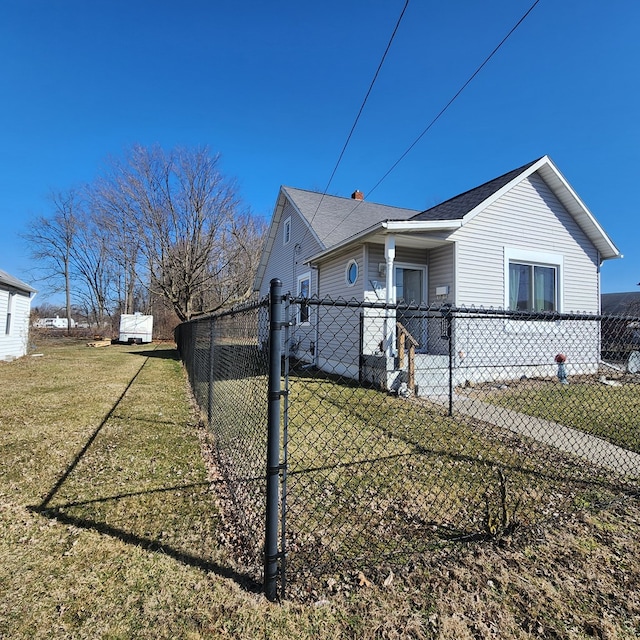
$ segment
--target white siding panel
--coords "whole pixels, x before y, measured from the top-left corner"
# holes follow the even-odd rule
[[[367,246],[367,278],[364,284],[365,288],[365,300],[375,302],[384,302],[386,298],[386,275],[380,272],[380,265],[385,264],[384,246],[380,244],[371,244]]]
[[[450,244],[436,249],[429,250],[428,273],[429,284],[428,293],[428,304],[451,303],[455,300],[455,280],[454,257],[454,245]],[[436,297],[436,286],[449,286],[449,294],[446,298]]]
[[[0,360],[6,360],[24,356],[27,352],[28,344],[29,319],[30,311],[30,296],[16,292],[13,302],[11,325],[9,334],[6,334],[6,327],[9,293],[7,290],[0,290]]]
[[[349,372],[349,377],[357,378],[357,374],[359,370],[360,352],[360,343],[361,309],[348,307],[333,307],[329,305],[319,307],[318,332],[318,362],[324,362],[323,369],[341,375],[345,375]],[[337,367],[335,363],[340,363],[342,368]]]
[[[535,175],[523,181],[451,236],[457,242],[457,304],[461,306],[475,306],[489,308],[503,307],[505,298],[504,248],[556,253],[564,255],[564,270],[562,277],[563,311],[597,312],[599,307],[598,252],[569,214],[551,192],[542,179]]]
[[[272,250],[267,263],[260,292],[261,296],[268,295],[270,282],[274,278],[280,279],[283,284],[283,292],[295,294],[297,285],[297,277],[310,269],[304,262],[312,255],[319,252],[321,248],[305,224],[288,200],[285,205]],[[291,241],[287,244],[283,245],[283,229],[285,221],[291,218]],[[314,294],[317,290],[317,281],[312,273],[311,290]]]
[[[275,240],[265,270],[260,292],[261,297],[268,294],[271,280],[278,277],[283,283],[283,293],[297,295],[298,278],[309,271],[311,275],[311,284],[310,291],[312,296],[317,294],[317,273],[304,262],[312,255],[318,252],[321,248],[306,224],[300,217],[287,199],[276,234]],[[311,307],[310,324],[294,326],[289,330],[288,343],[284,348],[294,356],[306,361],[312,361],[315,350],[316,332],[315,320],[316,316],[315,307]],[[285,222],[291,219],[290,241],[285,245],[283,241],[284,235],[283,230]],[[289,321],[296,317],[297,307],[288,309]]]
[[[452,244],[429,251],[429,257],[428,276],[429,280],[428,301],[429,305],[440,305],[448,303],[453,304],[455,300],[455,269],[454,265],[455,253],[455,248]],[[443,355],[448,353],[448,341],[442,336],[442,318],[435,314],[428,319],[428,353]],[[436,290],[437,286],[449,286],[449,294],[445,297],[436,296]]]
[[[346,252],[319,266],[318,272],[319,282],[318,294],[320,298],[329,297],[335,300],[341,298],[349,300],[353,298],[359,301],[363,301],[366,284],[365,279],[367,272],[365,261],[366,251],[364,246],[359,246],[351,251]],[[355,260],[358,265],[358,278],[354,286],[349,286],[346,281],[346,269],[351,260]]]
[[[422,249],[408,248],[400,246],[396,246],[396,256],[395,258],[396,262],[407,263],[419,265],[427,265],[427,249]]]
[[[360,353],[360,321],[361,309],[340,307],[334,308],[330,306],[319,307],[318,338],[318,362],[327,370],[351,377],[357,377]],[[318,294],[321,299],[328,298],[332,300],[355,300],[360,302],[364,299],[365,281],[367,270],[365,260],[368,250],[363,246],[358,246],[351,251],[345,252],[320,266],[318,272],[319,283]],[[346,281],[346,268],[352,259],[358,263],[359,273],[355,285],[349,287]],[[335,367],[337,361],[346,368],[340,369]]]

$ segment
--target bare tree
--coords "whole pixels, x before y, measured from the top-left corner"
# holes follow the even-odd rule
[[[138,279],[147,281],[152,295],[160,294],[171,303],[179,319],[183,321],[225,305],[239,296],[239,287],[221,286],[221,282],[230,278],[232,262],[242,255],[254,261],[253,236],[260,231],[257,225],[244,229],[251,216],[240,211],[240,203],[235,184],[219,171],[219,156],[212,156],[207,148],[186,149],[178,148],[166,153],[160,146],[150,148],[135,146],[120,160],[112,160],[108,174],[94,187],[94,203],[108,219],[114,236],[122,239],[122,262],[126,272],[135,264],[135,274]],[[120,237],[114,227],[121,229]]]
[[[106,316],[109,312],[109,298],[113,283],[113,273],[110,262],[110,253],[108,249],[108,237],[87,211],[77,222],[75,241],[71,253],[71,264],[74,278],[78,283],[76,294],[90,314],[98,327],[102,327]]]
[[[73,189],[64,192],[51,192],[49,198],[53,206],[53,213],[51,217],[40,216],[29,223],[26,232],[23,236],[29,244],[31,256],[39,262],[39,269],[46,278],[48,285],[53,292],[64,291],[66,304],[67,332],[71,331],[71,290],[72,276],[71,267],[73,250],[78,230],[79,197],[77,191]]]
[[[267,227],[264,219],[255,217],[246,212],[235,217],[224,239],[224,253],[227,258],[225,265],[221,265],[210,294],[209,306],[217,307],[241,301],[251,295],[255,275],[260,257],[265,232]]]
[[[128,314],[140,309],[135,309],[136,288],[139,284],[138,272],[141,254],[141,241],[138,234],[138,224],[137,219],[140,213],[136,202],[130,202],[118,171],[114,169],[111,175],[97,179],[88,189],[88,204],[95,226],[101,230],[112,267],[113,285],[115,290],[117,312]]]

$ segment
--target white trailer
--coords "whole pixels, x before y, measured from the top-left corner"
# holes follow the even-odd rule
[[[120,321],[119,342],[124,343],[148,343],[152,342],[153,315],[144,315],[140,313],[134,314],[122,314]]]

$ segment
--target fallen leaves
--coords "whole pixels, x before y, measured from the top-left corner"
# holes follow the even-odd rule
[[[373,583],[366,577],[362,571],[360,571],[357,575],[358,585],[361,587],[372,587]]]

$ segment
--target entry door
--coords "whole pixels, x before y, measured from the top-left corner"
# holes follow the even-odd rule
[[[426,289],[426,269],[397,266],[395,270],[395,278],[396,300],[398,304],[406,304],[422,306],[425,301]],[[398,310],[398,319],[419,343],[419,348],[427,348],[427,321],[424,311],[408,310]]]

